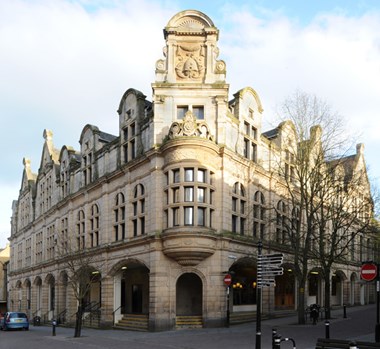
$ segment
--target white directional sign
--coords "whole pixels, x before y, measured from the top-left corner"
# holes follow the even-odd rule
[[[258,256],[257,271],[257,286],[260,288],[275,285],[274,277],[279,275],[283,275],[283,268],[279,266],[283,263],[283,253],[276,253],[278,254],[260,255]]]

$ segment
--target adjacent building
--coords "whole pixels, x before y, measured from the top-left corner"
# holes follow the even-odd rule
[[[156,62],[152,101],[136,89],[128,89],[121,98],[118,110],[119,135],[113,135],[103,132],[93,125],[86,125],[80,135],[79,150],[66,145],[55,148],[52,131],[45,129],[41,160],[36,174],[32,170],[30,160],[24,158],[24,168],[19,197],[13,208],[11,236],[11,254],[8,291],[11,310],[21,310],[45,320],[55,319],[68,323],[74,320],[78,302],[70,286],[70,270],[67,260],[85,256],[91,265],[92,283],[83,303],[85,320],[100,326],[139,323],[145,328],[154,331],[171,329],[193,321],[204,326],[222,326],[226,320],[226,287],[223,281],[226,272],[232,273],[230,300],[231,317],[256,311],[257,265],[257,243],[262,240],[264,253],[285,252],[284,275],[276,277],[276,286],[263,288],[263,313],[272,313],[284,309],[296,309],[296,281],[293,274],[292,256],[280,237],[282,217],[288,215],[286,194],[277,188],[282,179],[276,167],[292,165],[285,151],[291,128],[290,122],[281,123],[276,129],[265,132],[262,128],[263,107],[256,91],[248,86],[229,96],[225,62],[219,58],[218,38],[219,32],[210,18],[198,11],[190,10],[177,13],[164,28],[164,56]],[[372,241],[366,235],[355,246],[350,263],[334,265],[331,298],[333,305],[369,303],[372,299],[370,285],[360,282],[360,260],[373,258]],[[308,304],[323,301],[323,284],[311,261],[309,282],[306,291]],[[346,159],[351,164],[341,169],[352,173],[365,166],[363,146],[359,145],[355,154]],[[369,195],[369,184],[365,181],[363,195]]]

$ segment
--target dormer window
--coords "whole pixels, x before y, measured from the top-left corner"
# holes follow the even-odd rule
[[[177,119],[184,119],[185,115],[188,110],[188,106],[178,106],[177,109]]]
[[[204,107],[202,106],[193,106],[192,108],[193,114],[196,118],[196,119],[200,120],[204,120]]]
[[[192,105],[188,106],[187,105],[185,106],[177,106],[177,119],[184,119],[186,113],[190,110],[194,116],[197,120],[204,120],[204,106],[195,106],[197,105],[191,106]]]

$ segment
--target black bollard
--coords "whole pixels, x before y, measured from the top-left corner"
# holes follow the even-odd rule
[[[330,324],[328,320],[326,320],[325,323],[325,338],[328,339],[330,338]]]
[[[56,336],[56,324],[57,324],[55,320],[53,320],[52,323],[52,336]]]
[[[343,304],[343,318],[347,318],[346,308],[346,304]]]
[[[280,349],[281,347],[281,336],[277,334],[276,334],[273,339],[272,349]]]
[[[274,340],[277,334],[277,330],[278,329],[274,328],[272,330],[272,349],[274,346]]]

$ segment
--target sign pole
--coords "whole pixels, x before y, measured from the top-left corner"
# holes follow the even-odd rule
[[[226,327],[229,327],[230,325],[230,286],[227,286],[227,310],[226,317],[227,315],[226,323]]]
[[[257,301],[256,322],[256,349],[261,349],[261,286],[258,282],[257,285]],[[258,242],[258,262],[256,263],[261,263],[262,247],[262,243],[260,239]],[[257,280],[258,278],[258,272],[257,274]]]

